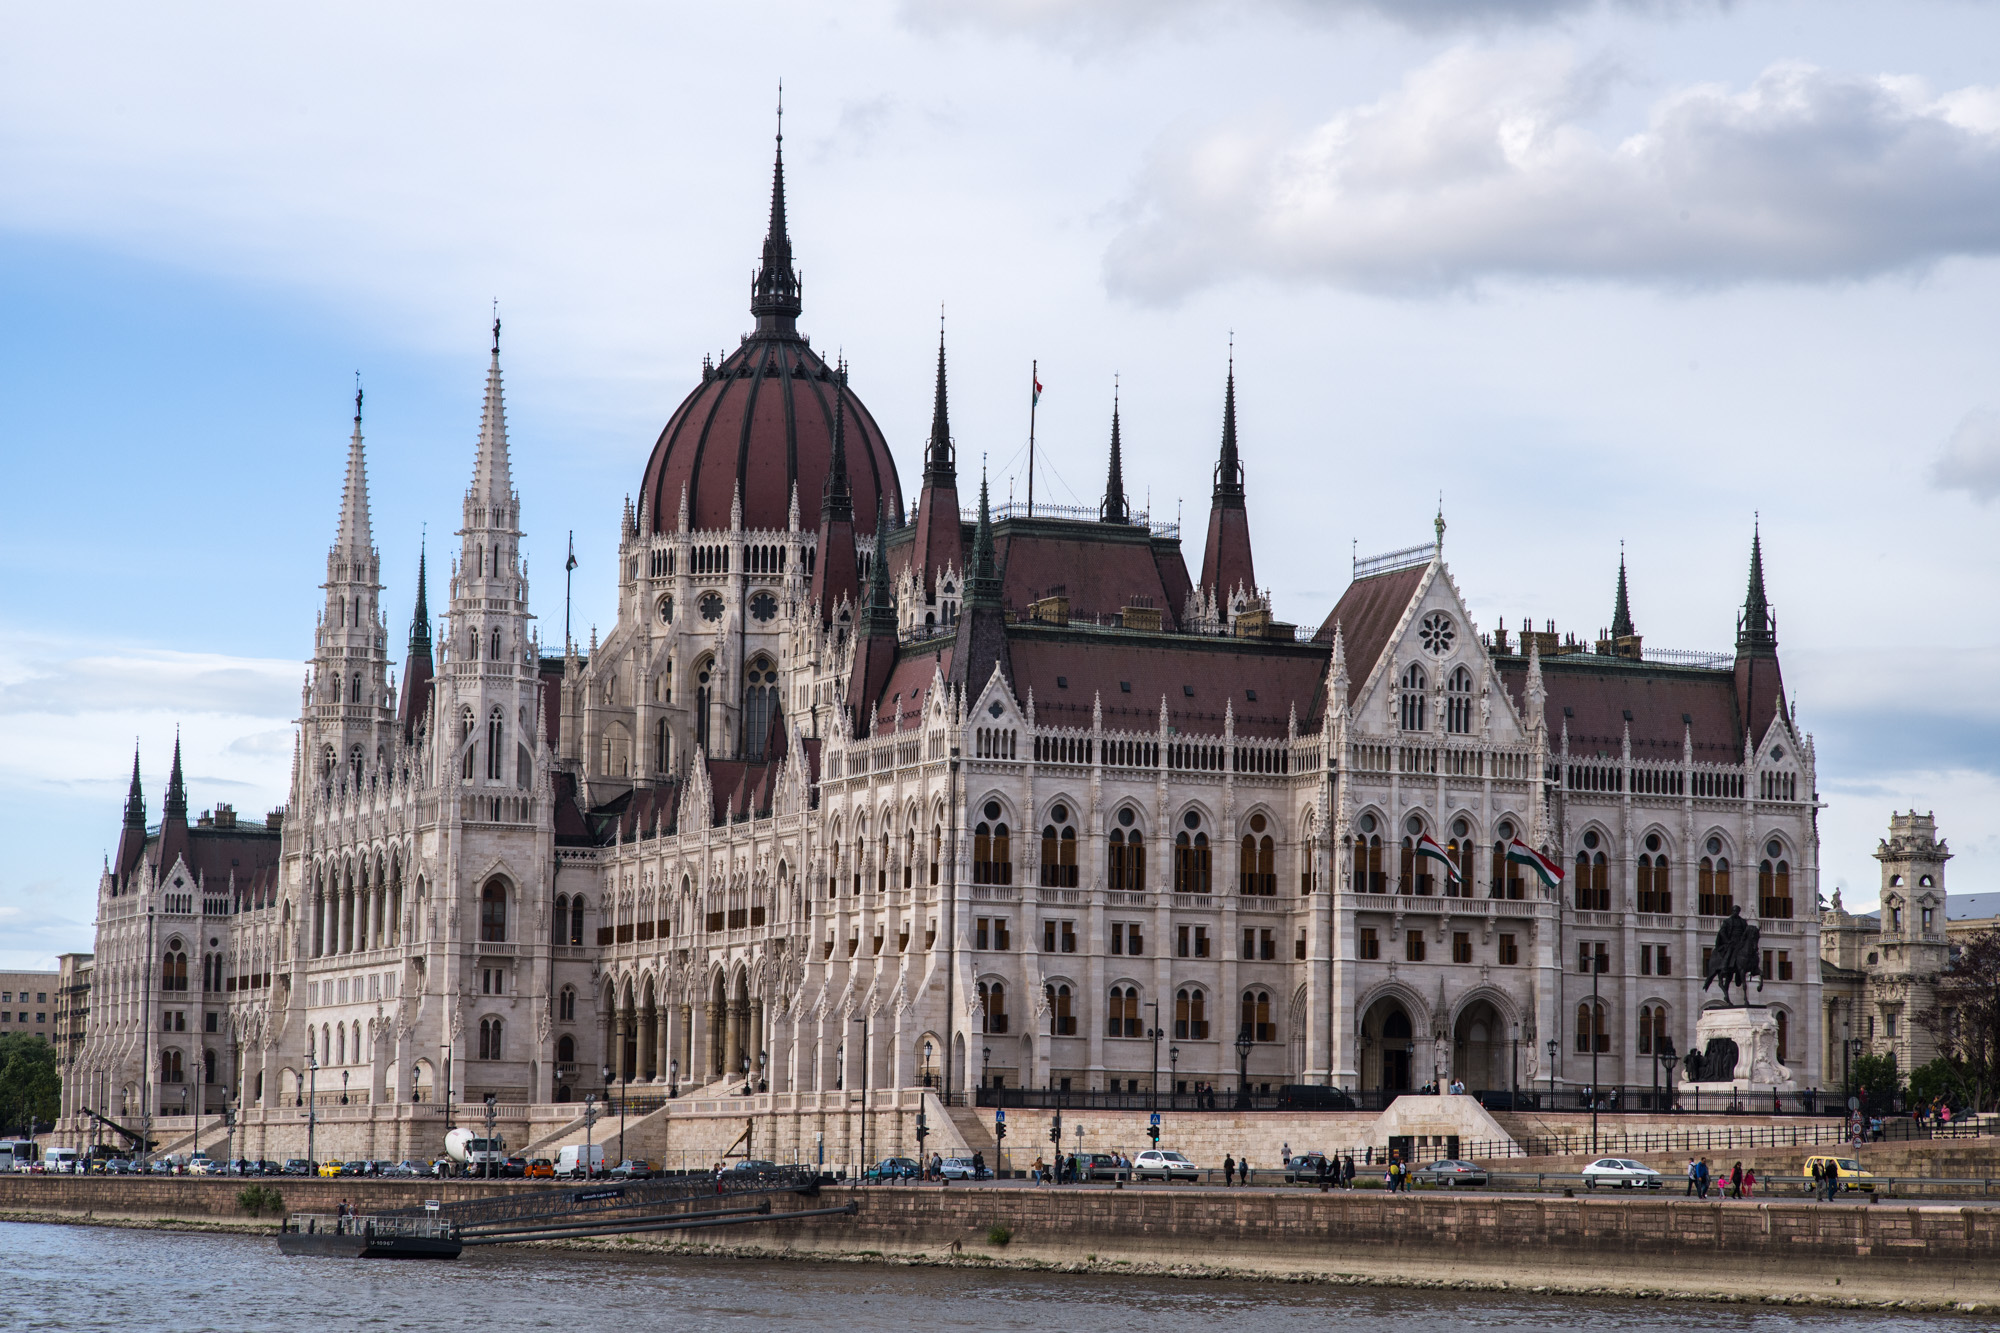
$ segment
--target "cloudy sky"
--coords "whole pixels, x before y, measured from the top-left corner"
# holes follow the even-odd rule
[[[741,334],[766,203],[776,82],[784,78],[792,227],[816,346],[843,352],[913,482],[940,303],[948,315],[960,459],[987,458],[1000,494],[1023,489],[1028,365],[1042,367],[1040,498],[1093,503],[1102,481],[1113,375],[1122,377],[1128,485],[1161,513],[1202,520],[1233,330],[1258,564],[1286,619],[1319,620],[1362,555],[1426,539],[1441,494],[1454,573],[1483,623],[1529,616],[1587,635],[1607,622],[1621,541],[1649,645],[1727,649],[1758,514],[1788,679],[1820,751],[1826,884],[1873,904],[1873,845],[1893,806],[1934,807],[1956,850],[1955,890],[2000,889],[2000,638],[1989,624],[2000,453],[2000,6],[1953,0],[1409,0],[855,0],[839,5],[466,5],[9,5],[0,67],[0,721],[0,965],[34,965],[90,943],[94,890],[138,739],[155,815],[176,726],[186,743],[192,800],[260,813],[283,800],[293,717],[335,517],[355,370],[366,378],[373,515],[395,606],[407,607],[424,525],[449,533],[470,468],[492,301],[504,314],[510,414],[537,611],[560,640],[562,548],[575,530],[577,626],[610,623],[615,524],[656,433],[711,353]]]

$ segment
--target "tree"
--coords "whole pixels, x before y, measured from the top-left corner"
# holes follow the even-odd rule
[[[1902,1086],[1895,1055],[1891,1052],[1883,1055],[1864,1055],[1854,1061],[1850,1071],[1848,1091],[1861,1098],[1864,1111],[1872,1115],[1889,1114],[1894,1108],[1894,1102]]]
[[[0,1127],[18,1130],[25,1136],[32,1137],[37,1125],[52,1126],[60,1112],[60,1084],[54,1047],[42,1037],[21,1033],[11,1033],[0,1037]]]
[[[1931,1034],[1956,1077],[1959,1097],[1974,1110],[1990,1110],[2000,1098],[2000,929],[1988,929],[1955,942],[1951,962],[1937,979],[1936,1002],[1916,1014],[1916,1021]]]

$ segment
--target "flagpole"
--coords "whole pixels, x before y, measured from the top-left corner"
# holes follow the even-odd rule
[[[1035,417],[1038,404],[1038,362],[1031,359],[1031,409],[1028,472],[1028,496],[1027,500],[1028,516],[1032,518],[1034,510]]]
[[[564,652],[568,654],[572,644],[570,616],[571,604],[571,587],[573,579],[573,571],[577,563],[574,556],[573,529],[569,534],[569,542],[565,570],[565,635]]]

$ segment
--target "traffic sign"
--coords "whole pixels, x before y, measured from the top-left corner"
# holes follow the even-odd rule
[[[1847,1109],[1850,1111],[1856,1111],[1860,1109],[1860,1103],[1858,1097],[1850,1096],[1847,1101]]]
[[[1004,1121],[1006,1117],[1004,1108],[997,1108],[995,1115],[996,1121]]]
[[[1160,1113],[1156,1111],[1151,1113],[1149,1123],[1154,1126],[1158,1126],[1162,1123]]]

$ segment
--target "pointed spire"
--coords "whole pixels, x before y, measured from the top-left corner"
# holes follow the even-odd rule
[[[890,589],[886,540],[888,524],[885,500],[878,497],[878,511],[865,607],[865,629],[867,633],[894,636],[897,631],[896,615]]]
[[[364,563],[372,548],[372,542],[362,429],[363,392],[357,370],[353,429],[335,545],[336,550],[349,556],[351,562],[358,556]]]
[[[845,392],[837,389],[835,395],[836,407],[832,454],[824,490],[822,508],[824,512],[838,519],[849,521],[854,517],[846,450],[844,416]]]
[[[420,556],[416,602],[410,629],[408,656],[411,661],[420,658],[427,663],[432,659],[432,643],[427,601],[427,541],[421,541],[420,546]]]
[[[187,814],[187,800],[183,775],[180,738],[177,730],[168,788],[164,803],[163,814],[166,821],[185,823]]]
[[[795,321],[801,309],[801,285],[794,267],[787,222],[782,151],[782,88],[780,84],[777,136],[769,219],[760,267],[753,282],[752,314],[757,318],[757,332],[789,335],[795,333]]]
[[[492,327],[493,338],[471,498],[476,505],[511,507],[513,496],[506,429],[500,355],[500,321],[496,314]],[[511,523],[492,523],[497,527],[512,527]]]
[[[1215,470],[1214,499],[1218,501],[1233,499],[1240,500],[1244,493],[1244,475],[1238,452],[1236,410],[1233,375],[1233,340],[1226,382],[1223,427],[1220,456]]]
[[[146,822],[146,807],[141,784],[139,746],[135,739],[134,762],[125,810],[125,825],[130,828],[143,830]]]
[[[955,485],[955,453],[949,431],[945,345],[941,314],[941,321],[934,403],[933,421],[926,454],[925,481],[927,485],[950,483]]]
[[[1751,647],[1775,648],[1775,618],[1770,609],[1766,595],[1761,553],[1761,526],[1759,521],[1753,528],[1753,543],[1749,571],[1748,587],[1742,615],[1739,622],[1738,639],[1739,652]]]
[[[1102,522],[1123,524],[1131,522],[1129,505],[1126,498],[1122,476],[1122,460],[1120,416],[1117,388],[1114,384],[1114,405],[1107,481],[1105,495],[1100,511]]]
[[[1627,575],[1625,558],[1621,542],[1621,549],[1614,609],[1610,632],[1614,642],[1619,638],[1633,636],[1634,630],[1629,608]]]
[[[992,529],[990,516],[988,480],[982,467],[980,496],[971,566],[965,588],[967,604],[998,605],[1000,598],[1000,582],[996,568]]]

